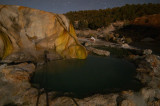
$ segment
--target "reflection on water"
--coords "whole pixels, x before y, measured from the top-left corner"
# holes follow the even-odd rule
[[[37,71],[32,78],[31,84],[36,85],[36,84],[41,88],[42,88],[46,89],[50,91],[55,90],[53,91],[68,92],[73,92],[76,96],[81,96],[101,91],[117,89],[134,89],[137,83],[133,78],[136,69],[134,65],[124,60],[110,57],[90,56],[85,60],[79,60],[75,59],[69,60],[61,60],[55,61],[48,63],[48,65]]]

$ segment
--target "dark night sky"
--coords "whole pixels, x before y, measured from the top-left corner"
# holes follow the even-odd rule
[[[86,10],[97,9],[101,9],[117,7],[122,6],[126,4],[135,4],[154,3],[160,3],[160,0],[0,0],[0,4],[18,5],[34,8],[46,11],[57,13],[65,13],[69,11]]]

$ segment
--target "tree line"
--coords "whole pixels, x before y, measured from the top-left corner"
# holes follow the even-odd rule
[[[154,4],[150,3],[148,4],[130,4],[132,5],[126,4],[125,6],[112,8],[113,9],[109,8],[105,9],[93,10],[75,11],[71,11],[65,14],[70,20],[76,29],[87,29],[85,28],[95,29],[108,26],[109,24],[117,21],[132,20],[138,17],[140,17],[146,15],[159,14],[160,12],[160,4]]]

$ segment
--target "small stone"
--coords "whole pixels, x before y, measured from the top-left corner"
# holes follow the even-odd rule
[[[98,55],[105,56],[109,56],[110,54],[110,52],[108,51],[97,49],[90,47],[86,49],[88,49],[88,50]]]
[[[84,45],[87,47],[88,45],[89,47],[89,43],[86,42]]]
[[[148,55],[152,54],[152,50],[150,49],[145,49],[143,52],[144,55]]]
[[[122,44],[122,48],[130,48],[130,46],[126,43],[124,44]]]

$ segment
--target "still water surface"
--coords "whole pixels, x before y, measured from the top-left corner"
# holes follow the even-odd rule
[[[35,87],[47,89],[49,91],[50,91],[71,92],[78,96],[81,96],[93,94],[99,92],[112,91],[117,89],[119,90],[124,89],[122,90],[129,89],[133,90],[138,88],[139,86],[138,82],[134,80],[135,70],[136,70],[135,65],[123,59],[116,58],[110,57],[90,56],[87,56],[89,57],[85,60],[72,59],[70,60],[61,60],[49,62],[47,65],[40,69],[36,71],[32,78],[31,83],[34,85],[39,85]]]

